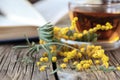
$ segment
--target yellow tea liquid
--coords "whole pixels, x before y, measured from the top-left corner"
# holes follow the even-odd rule
[[[95,27],[97,24],[105,25],[106,22],[112,23],[110,24],[113,25],[113,29],[106,31],[99,30],[97,33],[100,34],[99,38],[97,39],[101,40],[105,40],[111,38],[111,35],[113,39],[115,37],[116,37],[115,35],[114,37],[112,36],[116,31],[117,34],[117,29],[119,29],[120,25],[120,13],[111,13],[99,12],[101,11],[97,12],[84,12],[79,10],[81,9],[76,9],[70,12],[70,16],[71,18],[76,17],[78,17],[77,26],[77,28],[79,31],[88,30],[91,28]]]

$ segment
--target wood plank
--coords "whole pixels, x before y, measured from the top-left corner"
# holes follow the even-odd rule
[[[1,44],[0,49],[0,77],[4,80],[40,80],[38,79],[45,80],[55,80],[55,77],[53,75],[49,75],[52,70],[52,69],[42,72],[39,72],[39,71],[35,63],[35,61],[33,64],[29,65],[24,65],[21,63],[16,61],[20,58],[26,55],[26,51],[27,51],[26,49],[18,50],[16,51],[12,49],[13,45],[4,45],[2,46]],[[88,71],[79,72],[79,78],[78,76],[76,80],[120,80],[120,71],[116,71],[108,73],[107,72],[97,71],[92,71],[88,70]],[[120,56],[119,51],[120,53],[120,49],[116,49],[118,50],[108,51],[106,53],[110,58],[110,64],[116,66],[116,64],[120,64],[120,58],[119,58]],[[40,52],[39,56],[36,57],[36,62],[37,60],[40,56],[41,56],[42,52]],[[65,72],[64,75],[66,75]],[[74,74],[76,74],[75,72]],[[71,76],[70,74],[69,76]]]
[[[48,80],[46,76],[46,72],[44,71],[45,72],[40,72],[34,63],[33,73],[32,78],[32,80],[40,80],[38,79],[44,80]]]
[[[40,54],[36,56],[36,60],[33,65],[33,67],[32,71],[33,69],[32,74],[32,80],[40,80],[38,79],[44,80],[48,80],[48,77],[46,75],[46,71],[40,72],[37,66],[36,67],[36,63],[39,59],[41,55],[42,57],[43,50],[42,50],[38,53]]]
[[[20,80],[21,79],[22,80],[23,76],[22,76],[22,78],[21,78],[21,75],[24,75],[23,69],[24,70],[24,67],[21,64],[20,62],[17,61],[20,57],[24,55],[24,50],[17,50],[17,51],[13,50],[13,52],[11,52],[12,53],[12,56],[10,57],[10,63],[8,68],[8,72],[7,73],[13,80],[18,80],[18,79]],[[20,79],[19,79],[20,78]]]
[[[120,57],[119,59],[120,56],[119,51],[120,53],[120,49],[118,49],[111,52],[112,55],[110,57],[110,62],[112,62],[112,64],[111,65],[117,66],[115,65],[120,65]],[[114,71],[114,73],[117,79],[115,80],[119,80],[120,78],[120,71]],[[114,58],[111,58],[112,57]]]
[[[0,46],[0,56],[1,56],[3,52],[6,48],[6,45],[2,46]]]
[[[10,48],[9,51],[8,48],[9,47],[5,47],[4,45],[4,47],[0,52],[1,53],[0,58],[0,71],[1,69],[1,68],[5,61],[8,55],[7,52],[8,54],[7,50],[8,50],[9,52]]]
[[[55,78],[54,74],[51,74],[52,70],[53,72],[52,66],[51,64],[50,69],[46,70],[46,75],[48,79],[49,80],[55,80]]]
[[[120,71],[116,71],[114,72],[115,74],[117,79],[120,80]]]
[[[108,80],[108,79],[104,74],[102,71],[94,71],[94,73],[96,76],[96,80]]]
[[[10,48],[8,46],[7,50],[6,48],[4,52],[5,54],[2,59],[1,61],[2,61],[0,65],[0,71],[4,71],[4,73],[3,77],[4,77],[7,71],[7,69],[4,69],[4,64],[9,64],[7,63],[6,62],[7,58],[8,59]],[[2,74],[3,74],[3,73],[2,72]]]
[[[3,66],[2,70],[5,70],[5,73],[4,78],[12,78],[7,74],[8,70],[8,69],[10,62],[11,59],[10,58],[13,52],[13,51],[12,49],[9,53],[8,58],[7,57],[6,61]]]
[[[24,64],[20,62],[16,62],[16,66],[15,64],[13,71],[15,74],[13,77],[13,79],[17,80],[15,79],[20,80],[26,80],[26,76],[28,78],[28,74],[30,77],[28,70],[28,68],[29,70],[28,65],[24,65]],[[21,50],[20,54],[19,52],[18,54],[20,55],[17,55],[16,61],[20,58],[24,56],[26,56],[26,51],[28,50],[25,49]],[[29,80],[30,80],[30,78],[28,79]]]
[[[14,77],[16,73],[17,75],[17,71],[19,71],[20,62],[19,64],[17,61],[18,54],[20,54],[20,51],[18,51],[18,52],[13,50],[13,52],[11,52],[12,54],[10,58],[10,61],[7,73],[12,79],[16,78]]]
[[[19,71],[20,71],[19,76],[20,77],[16,80],[25,80],[23,79],[25,75],[24,67],[26,66],[20,66]],[[22,64],[21,63],[21,65],[22,65]]]
[[[108,80],[119,80],[115,74],[115,73],[111,71],[112,72],[106,72],[105,74],[108,78]]]

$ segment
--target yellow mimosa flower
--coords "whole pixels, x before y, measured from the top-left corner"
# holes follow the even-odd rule
[[[116,69],[120,71],[120,67],[119,65]]]
[[[44,61],[47,62],[48,62],[48,57],[44,57]]]
[[[36,65],[39,66],[40,66],[41,62],[36,62]]]
[[[104,62],[103,64],[107,69],[109,67],[109,63],[108,62]]]
[[[83,31],[83,35],[85,35],[89,33],[87,32],[89,31],[85,30]]]
[[[42,66],[38,69],[41,71],[45,71],[46,67],[47,66]]]
[[[85,52],[85,48],[81,48],[80,50],[83,54]]]
[[[68,61],[68,58],[64,58],[63,61],[64,63],[68,63],[69,59]]]
[[[83,63],[83,68],[86,69],[90,68],[90,64],[86,64],[88,63],[84,64]]]
[[[73,63],[74,66],[78,64],[77,60],[76,62],[75,60]]]
[[[43,56],[42,58],[41,56],[40,61],[43,62],[44,60]]]
[[[63,63],[59,66],[63,69],[64,69],[68,66],[64,63]]]
[[[100,64],[100,60],[95,60],[95,64]]]
[[[56,62],[57,61],[57,57],[55,56],[53,57],[52,58],[52,62]]]

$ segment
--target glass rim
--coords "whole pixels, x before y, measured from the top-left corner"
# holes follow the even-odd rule
[[[119,5],[120,7],[120,3],[112,3],[102,4],[104,3],[100,4],[92,4],[84,3],[80,3],[80,1],[69,1],[70,4],[73,4],[81,6],[118,6]]]

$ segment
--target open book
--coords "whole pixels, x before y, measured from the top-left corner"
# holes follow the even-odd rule
[[[48,9],[46,8],[47,6],[45,6],[51,2],[49,1],[56,1],[54,0],[43,0],[38,3],[31,5],[33,4],[31,4],[26,0],[1,0],[0,3],[0,13],[1,11],[2,15],[0,15],[0,41],[7,41],[23,39],[25,38],[25,35],[29,37],[30,38],[38,37],[37,30],[37,28],[47,23],[47,22],[51,22],[53,24],[57,23],[61,18],[63,16],[67,13],[67,5],[65,4],[63,5],[66,5],[66,10],[62,11],[61,14],[55,13],[57,14],[56,18],[51,19],[52,17],[53,16],[55,16],[53,13],[45,12],[43,11],[47,9],[48,11],[50,8],[48,5]],[[43,1],[47,1],[46,3]],[[54,7],[53,5],[51,8]],[[46,13],[46,15],[44,14]],[[51,18],[49,17],[51,16]],[[40,10],[42,11],[39,11]]]

